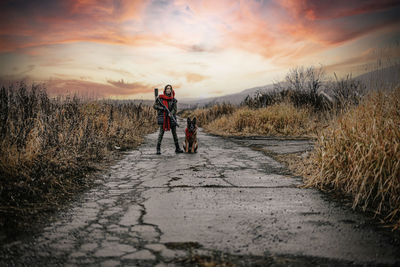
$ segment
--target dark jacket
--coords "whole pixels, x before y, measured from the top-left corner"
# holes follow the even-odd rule
[[[157,110],[157,122],[159,125],[163,125],[164,121],[164,110],[162,106],[160,105],[159,101],[159,99],[162,104],[162,98],[161,100],[158,96],[153,106],[153,108]],[[168,100],[168,108],[176,120],[177,104],[177,100],[174,98],[170,100]],[[176,125],[172,119],[171,122],[171,126],[176,126]]]

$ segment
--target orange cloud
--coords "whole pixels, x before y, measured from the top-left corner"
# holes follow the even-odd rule
[[[184,72],[168,71],[167,74],[173,76],[174,78],[178,78],[185,77],[186,80],[190,83],[194,83],[202,81],[209,78],[209,76],[199,74],[199,73],[188,72]]]
[[[203,75],[195,73],[186,73],[186,75],[185,73],[186,79],[189,83],[193,83],[202,81],[208,78],[208,76]]]

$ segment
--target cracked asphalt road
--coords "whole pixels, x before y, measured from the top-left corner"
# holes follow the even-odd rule
[[[276,266],[317,264],[325,266],[350,265],[400,264],[400,247],[387,231],[370,224],[367,218],[328,198],[316,190],[298,188],[302,183],[301,177],[292,177],[285,167],[260,151],[251,149],[248,144],[209,135],[199,129],[199,152],[195,154],[175,154],[171,133],[167,132],[164,136],[161,155],[155,155],[156,133],[148,135],[142,145],[136,150],[129,152],[106,172],[98,176],[95,187],[81,196],[69,209],[58,214],[56,219],[37,234],[2,244],[0,248],[0,265],[35,266],[75,265],[112,266],[196,265],[209,261],[238,265]],[[298,152],[303,143],[304,150],[310,150],[309,142],[290,140],[286,146],[284,140],[278,143],[287,149],[291,146]],[[183,128],[178,129],[180,141],[184,140]],[[271,139],[265,139],[264,148],[268,149]],[[263,143],[262,138],[257,140],[257,144]],[[272,150],[277,150],[275,142]]]

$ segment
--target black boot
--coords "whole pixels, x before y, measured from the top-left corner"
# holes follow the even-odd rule
[[[159,155],[161,154],[160,148],[161,147],[157,145],[157,150],[156,154]]]
[[[175,152],[178,153],[183,153],[183,152],[182,148],[181,150],[178,144],[174,144],[176,145],[176,149]]]
[[[160,127],[157,143],[157,151],[156,153],[157,155],[161,154],[160,147],[161,147],[161,143],[163,138],[164,132],[162,124]]]

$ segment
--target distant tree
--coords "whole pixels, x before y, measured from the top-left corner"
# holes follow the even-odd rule
[[[290,69],[288,73],[285,77],[286,85],[287,90],[300,91],[305,91],[310,93],[316,95],[318,90],[324,82],[325,77],[325,73],[323,67],[316,68],[312,66],[306,68],[302,66],[301,67],[297,67]]]
[[[290,69],[285,78],[283,82],[279,82],[274,84],[274,90],[281,92],[282,98],[288,98],[294,105],[299,106],[312,106],[314,109],[319,110],[325,107],[325,103],[324,99],[320,94],[320,90],[326,79],[325,72],[322,66],[318,68],[311,66],[306,68],[302,66]]]

